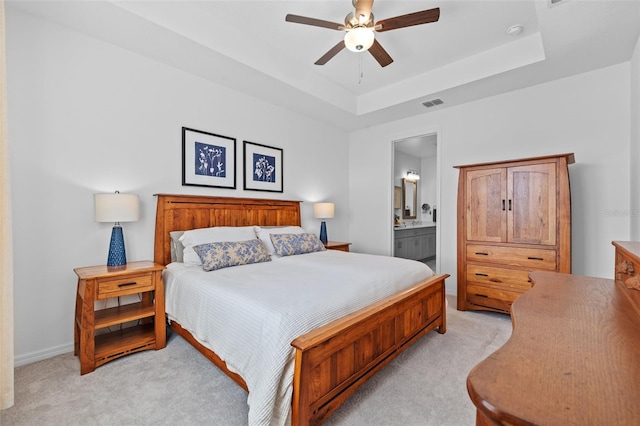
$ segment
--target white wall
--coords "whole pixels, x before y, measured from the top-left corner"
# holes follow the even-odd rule
[[[437,158],[434,154],[434,156],[423,157],[421,160],[421,177],[419,185],[420,185],[420,200],[419,217],[421,221],[431,222],[433,219],[433,208],[437,208]],[[424,203],[430,204],[431,210],[427,213],[423,213],[421,207]]]
[[[106,263],[111,224],[93,222],[93,193],[116,190],[140,194],[142,214],[141,221],[123,224],[128,260],[152,259],[156,193],[178,193],[289,199],[308,201],[331,201],[336,204],[336,217],[328,223],[331,239],[348,241],[348,135],[344,132],[113,46],[17,11],[9,6],[7,12],[8,115],[12,176],[15,271],[15,348],[17,365],[72,350],[76,278],[72,268]],[[242,188],[242,140],[284,148],[284,193],[275,193],[181,186],[181,126],[189,127],[237,138],[237,188]],[[313,232],[319,232],[319,221],[313,218],[311,202],[302,204],[302,226]]]
[[[629,219],[615,213],[629,210],[630,175],[628,158],[630,147],[630,110],[629,93],[630,65],[626,63],[529,88],[354,132],[350,139],[350,231],[354,250],[389,255],[391,235],[376,230],[386,229],[389,196],[384,196],[389,186],[391,169],[389,145],[391,141],[414,135],[438,132],[441,167],[441,186],[438,222],[441,233],[440,249],[441,271],[453,275],[447,281],[447,292],[456,293],[456,204],[458,173],[453,166],[558,153],[575,152],[576,164],[570,166],[573,215],[573,272],[577,274],[612,277],[613,251],[610,240],[629,239]],[[371,173],[371,164],[376,164],[377,173]],[[383,170],[386,161],[388,172]]]
[[[640,240],[640,136],[640,37],[636,43],[634,52],[631,61],[630,96],[631,96],[630,131],[631,135],[630,140],[630,146],[631,150],[630,155],[631,191],[630,196],[631,200],[630,219],[631,232],[630,239],[634,241]]]

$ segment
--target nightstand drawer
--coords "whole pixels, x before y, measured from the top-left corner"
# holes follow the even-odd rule
[[[123,277],[118,279],[106,280],[100,280],[98,284],[97,293],[97,299],[102,299],[155,290],[151,274],[146,274],[144,275]]]

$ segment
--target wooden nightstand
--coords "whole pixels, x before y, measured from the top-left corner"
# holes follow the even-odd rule
[[[165,348],[166,344],[166,328],[162,271],[165,267],[150,261],[129,262],[123,267],[92,266],[73,269],[78,277],[74,326],[74,354],[79,356],[81,367],[81,375],[91,372],[97,367],[107,362],[125,355],[144,350]],[[94,309],[94,301],[118,297],[140,293],[140,302],[99,310]],[[113,327],[118,329],[96,335],[96,330]],[[138,325],[121,328],[121,324],[138,320]]]
[[[349,252],[349,247],[352,243],[344,242],[329,241],[325,244],[325,248],[329,250],[337,250],[342,251]]]

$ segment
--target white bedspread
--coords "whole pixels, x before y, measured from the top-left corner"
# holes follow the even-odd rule
[[[281,258],[271,262],[233,267],[205,273],[201,267],[172,263],[164,272],[167,314],[225,361],[229,369],[241,375],[248,385],[249,425],[282,425],[290,422],[294,357],[294,348],[289,345],[295,338],[311,330],[372,303],[433,275],[433,271],[422,263],[405,259],[328,250],[320,252]]]

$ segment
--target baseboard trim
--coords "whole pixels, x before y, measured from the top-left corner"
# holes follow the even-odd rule
[[[40,351],[32,352],[27,354],[16,356],[14,360],[14,366],[18,367],[36,362],[50,358],[59,355],[71,352],[73,352],[73,344],[66,344],[59,346],[50,348]]]

